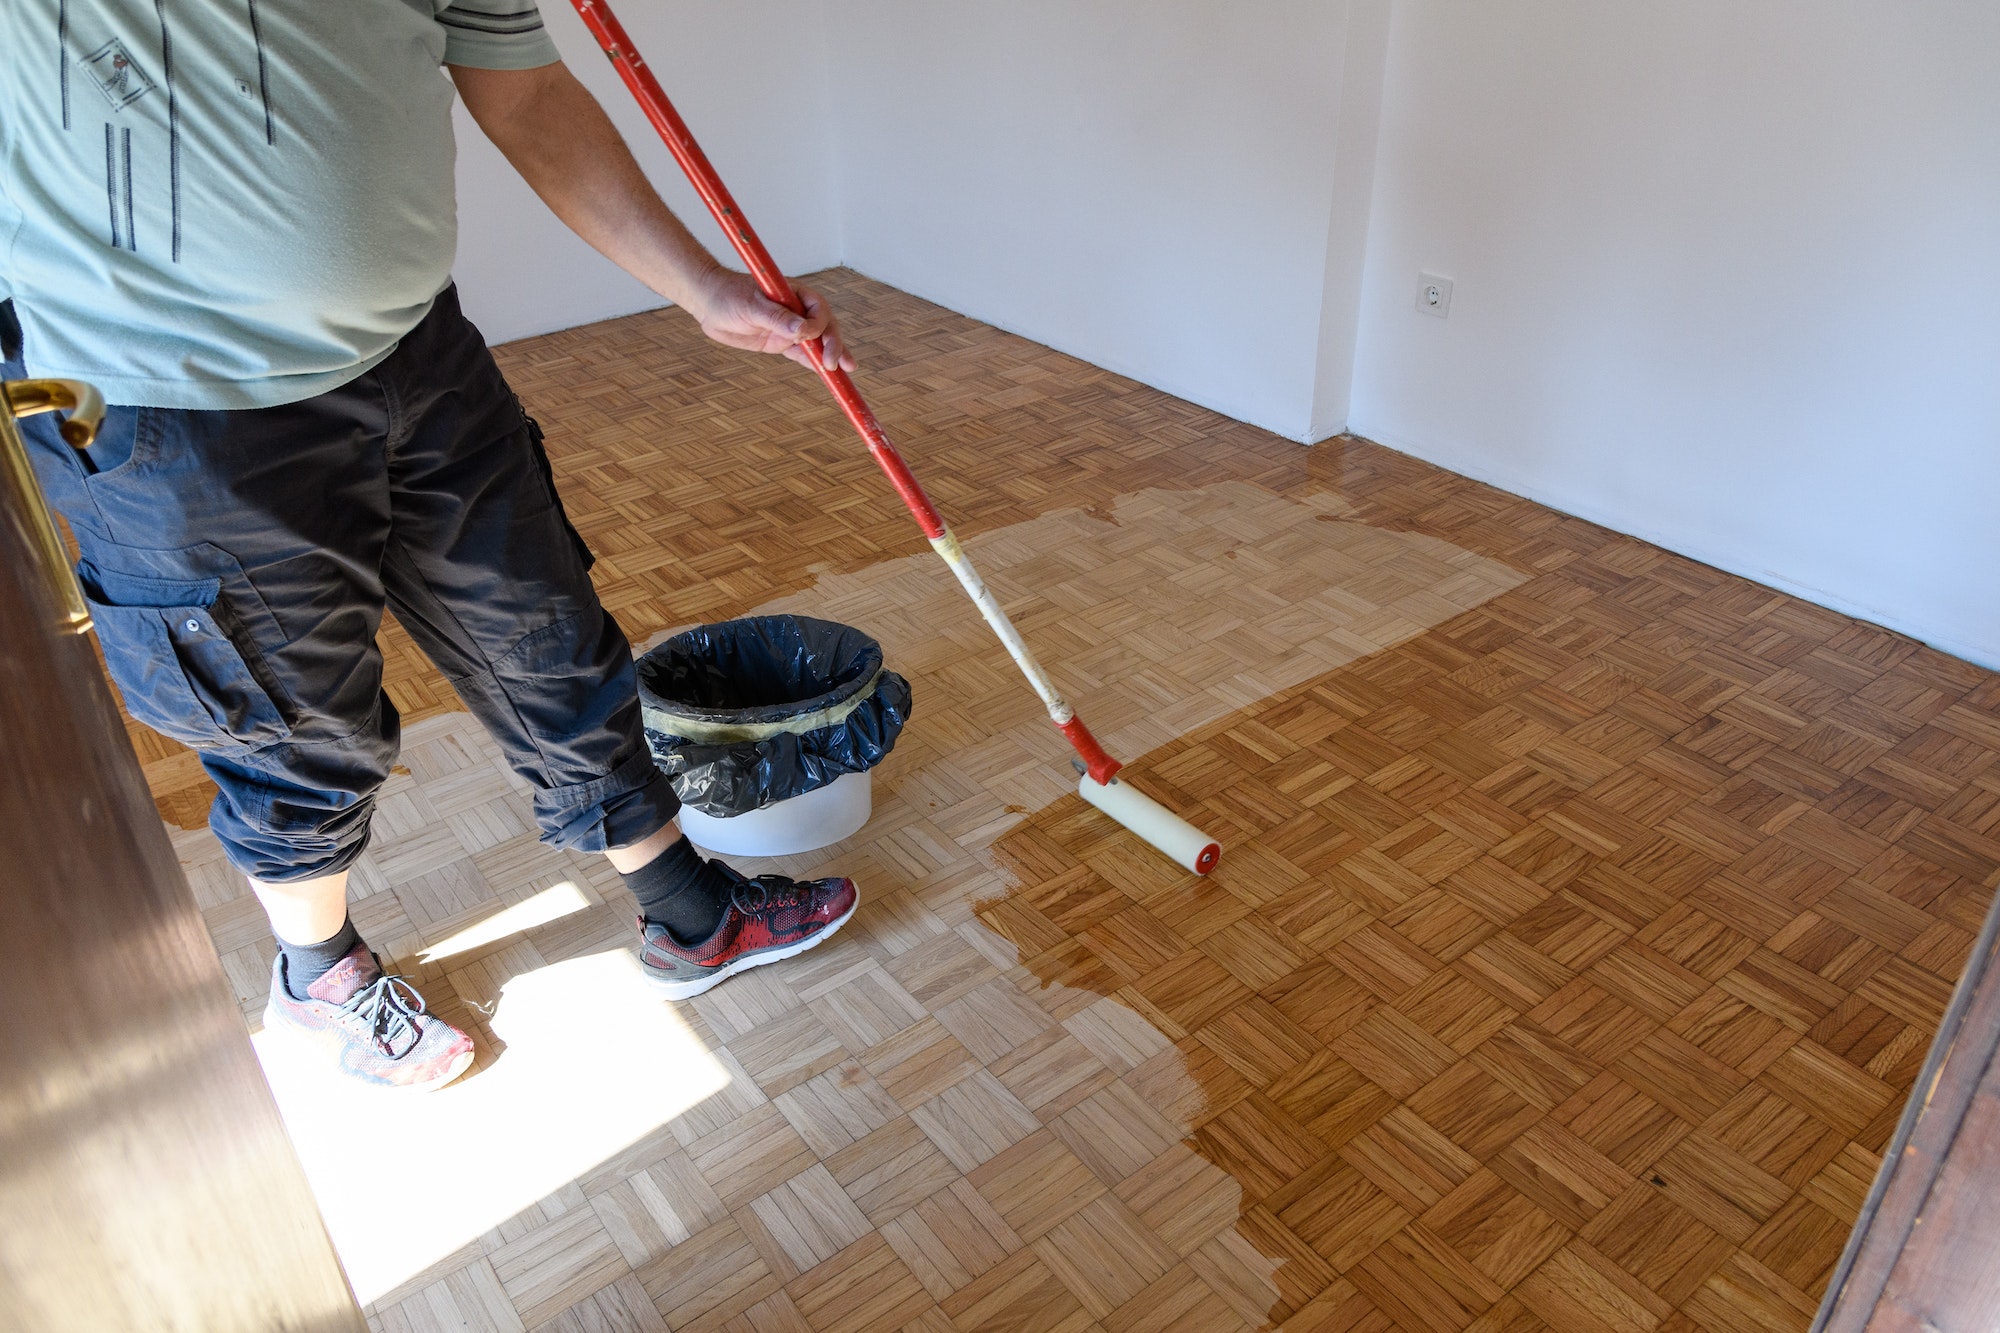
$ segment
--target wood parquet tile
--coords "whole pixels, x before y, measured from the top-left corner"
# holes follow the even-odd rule
[[[916,718],[876,780],[876,816],[854,841],[783,867],[837,865],[863,883],[863,912],[825,948],[670,1007],[630,988],[629,900],[602,862],[540,848],[497,753],[392,627],[388,687],[413,725],[354,886],[356,923],[482,1044],[476,1073],[417,1110],[356,1110],[353,1125],[292,1120],[322,1183],[346,1136],[427,1132],[451,1148],[421,1177],[326,1184],[321,1198],[377,1328],[825,1330],[1671,1330],[1805,1329],[2000,876],[2000,681],[1925,647],[1350,438],[1304,450],[844,273],[822,275],[865,353],[869,396],[1067,691],[1149,790],[1225,841],[1223,867],[1199,882],[1138,847],[1073,795],[1058,741],[811,381],[707,345],[673,313],[640,316],[499,349],[523,401],[543,420],[569,511],[601,556],[595,576],[637,644],[681,624],[764,609],[811,610],[868,627],[916,687]],[[202,830],[174,835],[247,1014],[260,1009],[272,948],[259,915]],[[201,782],[188,757],[137,733],[168,822],[198,824]],[[388,1208],[399,1243],[367,1244]]]

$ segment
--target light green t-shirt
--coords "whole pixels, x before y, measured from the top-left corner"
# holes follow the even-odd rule
[[[452,88],[441,63],[496,69],[536,68],[559,59],[532,0],[8,0],[0,4],[0,299],[14,298],[31,374],[88,379],[114,404],[236,409],[297,401],[346,383],[386,357],[447,284],[456,241]]]

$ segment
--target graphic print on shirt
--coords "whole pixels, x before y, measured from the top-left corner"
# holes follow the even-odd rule
[[[160,29],[161,61],[168,105],[169,188],[171,221],[170,234],[170,256],[173,263],[180,264],[182,255],[181,146],[179,127],[178,101],[175,90],[171,32],[168,26],[165,9],[166,0],[153,0]]]
[[[68,25],[68,0],[59,0],[57,36],[59,95],[62,127],[66,132],[71,129],[69,74]]]
[[[258,94],[262,107],[265,139],[267,146],[275,146],[275,129],[270,100],[268,66],[257,14],[256,0],[245,0],[251,35],[256,50],[258,78]],[[238,79],[238,89],[248,96],[247,81]]]
[[[112,248],[126,248],[136,253],[138,249],[133,204],[132,159],[132,132],[129,126],[116,130],[107,122],[104,127],[105,149],[105,178],[107,202],[109,210],[110,240]],[[122,142],[122,172],[120,168],[118,148]]]
[[[122,41],[114,37],[78,62],[117,112],[154,89],[153,81],[134,60]]]
[[[105,171],[105,187],[109,213],[110,243],[113,249],[121,248],[120,213],[118,203],[118,174],[116,168],[113,127],[107,123],[104,127]]]
[[[132,129],[128,126],[122,129],[123,163],[122,182],[126,240],[129,249],[136,253],[138,249],[136,227],[134,220],[132,168]]]

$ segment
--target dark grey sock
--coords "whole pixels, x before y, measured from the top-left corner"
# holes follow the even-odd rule
[[[296,1001],[307,999],[307,988],[332,968],[361,942],[351,918],[347,918],[338,932],[328,940],[316,944],[296,945],[279,938],[278,943],[285,956],[286,989]]]
[[[700,856],[683,837],[646,865],[623,876],[647,920],[666,926],[679,942],[687,946],[708,939],[720,924],[733,882],[727,874]]]

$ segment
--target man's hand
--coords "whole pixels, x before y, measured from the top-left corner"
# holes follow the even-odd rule
[[[824,298],[810,288],[793,283],[807,311],[803,317],[765,298],[750,276],[717,267],[699,296],[689,302],[690,313],[695,315],[705,335],[719,343],[744,350],[782,354],[810,368],[812,364],[802,344],[820,337],[824,363],[851,372],[857,364],[842,342],[838,324]]]
[[[664,297],[691,311],[709,337],[731,347],[782,354],[810,366],[802,342],[821,337],[827,362],[851,371],[856,367],[824,298],[804,287],[797,288],[808,313],[801,317],[765,299],[748,276],[722,268],[666,207],[632,157],[622,138],[591,94],[559,62],[532,70],[504,71],[448,66],[468,111],[490,139],[555,214],[588,243]]]

